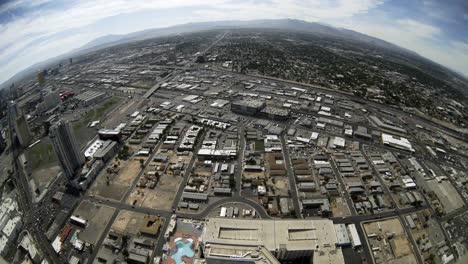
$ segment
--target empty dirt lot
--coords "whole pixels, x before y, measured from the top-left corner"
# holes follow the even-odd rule
[[[446,213],[452,212],[462,207],[464,204],[462,199],[456,190],[453,186],[449,181],[443,181],[439,183],[435,180],[431,180],[426,182],[437,196],[440,201],[445,209]]]
[[[391,218],[380,221],[370,222],[363,224],[370,247],[374,249],[373,252],[374,258],[376,263],[401,263],[416,264],[417,262],[412,250],[408,239],[399,218]]]
[[[117,166],[120,170],[116,173],[111,173],[107,172],[106,168],[99,174],[94,184],[90,190],[89,194],[101,197],[120,201],[123,197],[127,190],[130,186],[141,170],[141,164],[139,160],[141,158],[137,158],[133,159],[131,157],[128,161],[120,160],[119,159],[120,165]],[[107,177],[109,180],[108,182]]]
[[[138,212],[125,211],[121,211],[118,215],[113,224],[112,225],[111,229],[119,233],[126,233],[132,235],[137,235],[141,226],[142,225],[145,214],[137,213]]]
[[[78,216],[88,221],[86,228],[80,232],[79,237],[81,239],[88,243],[95,245],[96,241],[100,238],[115,209],[111,207],[100,205],[87,201],[83,201],[75,211],[73,215]]]
[[[154,189],[137,187],[133,189],[126,202],[126,203],[137,206],[165,210],[170,210],[174,201],[176,195],[182,181],[185,168],[191,160],[192,156],[191,154],[187,156],[178,156],[174,151],[167,151],[169,163],[152,162],[148,167],[146,173],[150,167],[156,168],[159,166],[167,166],[164,171],[160,172],[159,181]],[[184,168],[181,172],[181,175],[174,175],[173,171],[169,168],[176,163],[180,162],[184,164]],[[159,150],[156,155],[161,153]]]

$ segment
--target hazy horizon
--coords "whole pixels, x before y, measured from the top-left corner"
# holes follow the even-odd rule
[[[79,0],[67,1],[37,0],[16,0],[0,4],[0,83],[4,82],[17,73],[37,63],[74,50],[99,37],[114,34],[126,34],[152,28],[162,28],[192,22],[213,22],[226,20],[289,19],[298,19],[310,22],[316,22],[357,31],[387,41],[416,52],[423,56],[464,75],[468,77],[468,2],[457,0],[446,3],[434,0],[400,1],[371,0],[351,1],[293,1],[261,0],[232,1],[228,0],[202,1],[134,1],[120,0],[111,2]]]

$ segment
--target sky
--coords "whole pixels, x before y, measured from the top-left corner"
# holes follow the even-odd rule
[[[388,41],[414,51],[423,56],[468,76],[468,0],[463,0],[140,0],[12,0],[0,2],[0,84],[17,73],[34,64],[65,53],[80,47],[96,38],[110,34],[125,34],[146,29],[166,27],[183,23],[230,20],[278,19],[289,18],[321,23],[353,30]]]

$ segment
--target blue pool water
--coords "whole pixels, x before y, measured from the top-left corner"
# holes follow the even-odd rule
[[[193,242],[190,241],[186,243],[183,242],[185,241],[180,240],[176,242],[176,248],[175,252],[171,255],[171,258],[175,260],[176,264],[182,264],[184,263],[182,259],[183,256],[192,257],[194,256],[194,251],[192,250],[192,246]]]

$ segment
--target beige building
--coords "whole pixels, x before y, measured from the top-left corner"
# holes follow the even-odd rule
[[[314,263],[344,263],[344,260],[341,248],[336,246],[337,242],[336,232],[332,221],[327,219],[311,220],[250,220],[219,218],[211,218],[207,223],[201,238],[202,240],[201,244],[207,261],[214,260],[218,263],[223,261],[230,262],[265,263],[279,263],[279,261],[293,260],[301,258],[312,258]]]

